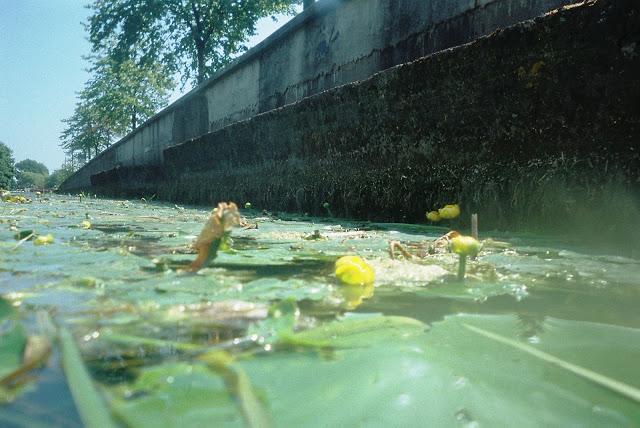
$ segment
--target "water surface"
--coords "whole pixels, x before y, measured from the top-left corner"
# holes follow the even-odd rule
[[[234,229],[232,249],[221,253],[212,266],[195,273],[181,271],[195,257],[190,245],[209,215],[208,210],[156,203],[57,196],[47,196],[26,204],[0,203],[0,296],[17,310],[20,322],[29,334],[39,334],[36,313],[46,311],[57,325],[70,329],[102,398],[119,424],[134,426],[239,426],[256,424],[256,413],[273,426],[539,426],[544,425],[633,426],[640,421],[640,404],[629,397],[477,331],[487,331],[636,388],[640,388],[640,262],[559,238],[480,231],[485,243],[479,258],[469,262],[467,280],[456,280],[457,256],[446,253],[391,261],[388,242],[397,240],[418,256],[425,256],[427,243],[456,227],[455,221],[445,227],[361,222],[243,210],[248,222],[258,228]],[[45,366],[35,371],[14,399],[0,405],[0,426],[81,426],[60,362],[56,345]],[[336,258],[355,253],[366,259],[376,271],[375,288],[340,286],[332,271]],[[54,236],[53,244],[40,246],[14,239],[23,229]]]

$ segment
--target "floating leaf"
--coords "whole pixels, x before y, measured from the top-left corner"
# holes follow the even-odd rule
[[[71,335],[66,329],[61,328],[59,332],[59,340],[62,351],[62,361],[67,380],[78,411],[85,426],[93,428],[106,428],[115,426],[85,367],[79,352]]]
[[[221,377],[207,368],[204,364],[168,363],[142,370],[141,374],[131,386],[114,389],[111,394],[114,412],[129,426],[156,428],[182,426],[243,426],[241,415],[233,402]]]
[[[4,383],[6,377],[10,375],[22,365],[22,359],[25,346],[27,342],[27,336],[22,326],[19,322],[17,313],[6,300],[0,298],[0,384]]]
[[[435,324],[429,332],[421,332],[416,321],[403,322],[388,335],[375,328],[366,328],[367,321],[362,321],[352,339],[338,326],[322,331],[323,327],[310,331],[305,339],[319,343],[330,341],[348,347],[337,347],[328,358],[318,353],[293,353],[279,352],[254,359],[239,362],[256,388],[264,390],[277,426],[413,426],[417,421],[426,426],[454,426],[461,423],[484,426],[538,426],[578,424],[582,426],[632,426],[640,417],[640,409],[634,401],[612,394],[606,389],[515,349],[501,346],[467,329],[463,324],[473,325],[511,337],[517,337],[519,326],[516,318],[508,316],[455,316]],[[539,339],[542,345],[549,339],[549,353],[562,354],[553,350],[560,347],[568,354],[580,353],[587,342],[590,353],[582,357],[590,362],[582,365],[607,375],[617,368],[608,367],[608,356],[614,348],[623,362],[627,381],[640,382],[640,372],[636,363],[640,344],[640,331],[617,327],[556,320],[551,320]],[[601,333],[611,332],[611,337],[601,341]]]

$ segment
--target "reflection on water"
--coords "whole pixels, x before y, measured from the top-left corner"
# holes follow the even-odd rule
[[[45,310],[73,332],[89,370],[118,415],[129,423],[136,420],[128,411],[153,395],[147,388],[155,370],[183,370],[172,363],[197,364],[202,353],[226,352],[238,363],[232,378],[269,384],[268,373],[259,371],[252,361],[289,369],[289,357],[306,361],[308,371],[320,370],[329,346],[300,341],[294,346],[278,347],[286,332],[318,328],[337,319],[379,314],[414,318],[432,327],[415,346],[427,341],[435,353],[422,359],[437,366],[438,352],[470,353],[465,358],[475,359],[474,351],[452,346],[441,331],[452,329],[451,337],[463,335],[451,327],[454,314],[484,315],[471,320],[512,320],[502,333],[519,342],[548,349],[601,371],[607,369],[607,360],[590,361],[574,349],[595,349],[598,338],[586,338],[587,331],[600,328],[619,339],[620,348],[612,350],[610,375],[624,373],[621,380],[640,388],[639,345],[630,342],[640,328],[640,263],[636,260],[604,254],[573,242],[570,248],[549,237],[500,234],[500,245],[488,242],[479,257],[468,264],[468,278],[463,284],[455,279],[457,259],[453,254],[420,254],[420,249],[447,230],[423,226],[367,223],[306,218],[293,220],[266,216],[256,211],[243,212],[257,227],[233,230],[234,249],[221,254],[212,266],[194,274],[179,271],[194,257],[190,245],[207,216],[206,209],[177,210],[170,205],[53,196],[24,205],[0,204],[0,294],[17,308],[27,331],[36,332],[35,312]],[[38,425],[80,426],[55,350],[46,367],[35,372],[25,391],[0,408],[0,426]],[[342,287],[333,277],[333,262],[344,254],[358,254],[368,260],[376,271],[375,287]],[[439,406],[452,423],[475,427],[484,417],[464,397],[452,392]],[[598,407],[599,421],[623,421],[635,413],[614,394]],[[37,247],[28,241],[16,246],[15,232],[26,229],[55,236],[54,244]],[[390,260],[387,251],[390,240],[402,242],[422,257],[412,260]],[[218,364],[202,386],[207,392],[225,388],[216,379],[230,374]],[[263,400],[276,409],[292,400],[265,386]],[[294,301],[301,313],[278,315],[268,309],[272,303]],[[411,391],[399,392],[392,401],[400,408],[413,408]],[[561,332],[573,354],[562,354],[564,348],[547,339]],[[386,338],[372,347],[371,356],[379,352],[378,361],[385,361]],[[365,361],[356,349],[345,353],[344,361]],[[549,419],[538,419],[539,423],[563,420],[560,409]],[[561,389],[563,376],[543,380]],[[322,347],[322,352],[301,352],[300,347]],[[92,228],[77,227],[85,218],[91,218]],[[301,371],[296,386],[310,382]],[[220,408],[235,414],[233,408],[225,401]],[[376,332],[357,331],[365,339]],[[455,407],[455,399],[468,404]],[[187,374],[170,378],[191,379]],[[425,391],[433,386],[420,384]],[[143,402],[153,408],[153,400]]]

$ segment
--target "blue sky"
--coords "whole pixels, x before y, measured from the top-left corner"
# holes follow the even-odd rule
[[[59,167],[64,160],[64,154],[58,145],[58,138],[63,128],[62,119],[71,116],[75,103],[75,96],[89,76],[85,70],[87,65],[81,57],[91,51],[82,24],[90,12],[84,7],[88,0],[0,0],[0,140],[12,149],[16,160],[31,158],[43,163],[51,170]],[[291,17],[281,17],[277,23],[267,17],[258,23],[258,35],[251,39],[250,46],[255,45],[285,23]]]

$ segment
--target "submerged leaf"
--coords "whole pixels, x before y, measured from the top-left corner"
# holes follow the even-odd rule
[[[221,377],[210,370],[203,364],[169,363],[141,370],[141,374],[132,385],[111,391],[113,410],[128,426],[157,428],[181,426],[189,427],[206,426],[243,426],[241,416],[233,402]]]

